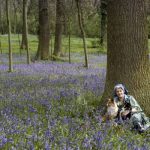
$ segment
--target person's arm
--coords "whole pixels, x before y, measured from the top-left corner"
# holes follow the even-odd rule
[[[142,110],[138,103],[133,96],[130,96],[130,102],[131,106],[132,110],[131,108],[131,113],[138,112],[142,111]]]

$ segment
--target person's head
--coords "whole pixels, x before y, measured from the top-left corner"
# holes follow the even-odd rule
[[[114,96],[116,96],[120,98],[124,98],[125,94],[127,94],[127,91],[123,84],[117,84],[116,86],[115,84],[114,91]]]

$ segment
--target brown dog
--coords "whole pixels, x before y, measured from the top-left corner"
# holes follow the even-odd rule
[[[103,121],[110,120],[114,119],[117,115],[118,113],[118,107],[115,101],[113,100],[115,99],[109,98],[107,100],[107,106],[106,104],[107,108],[107,111],[104,117],[103,116]]]

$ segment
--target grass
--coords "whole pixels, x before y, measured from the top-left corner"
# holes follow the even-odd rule
[[[98,38],[92,39],[94,38],[87,38],[87,45],[88,53],[97,53],[102,52],[106,53],[106,48],[103,48],[99,46],[98,42]],[[71,52],[74,53],[82,53],[84,52],[83,47],[83,43],[81,38],[77,37],[71,37]],[[33,35],[29,35],[29,42],[30,52],[31,54],[35,54],[37,50],[38,44],[38,40],[37,36]],[[13,53],[20,53],[20,45],[19,47],[21,40],[21,36],[20,34],[18,39],[18,35],[16,35],[12,34],[12,47]],[[3,52],[4,53],[8,53],[8,39],[7,35],[1,35],[1,48]],[[68,53],[68,37],[64,36],[63,35],[62,45],[62,49],[65,54]],[[50,50],[51,52],[51,47],[53,52],[54,42],[54,38],[53,36],[50,42]],[[51,44],[52,41],[52,46]],[[23,53],[25,53],[24,51]]]
[[[110,122],[102,123],[102,117],[100,114],[101,110],[98,109],[102,93],[104,88],[106,69],[106,56],[100,55],[89,55],[89,69],[85,69],[82,65],[82,59],[80,55],[74,54],[75,62],[71,64],[65,62],[63,63],[47,61],[36,62],[29,65],[24,64],[25,56],[20,59],[19,55],[14,55],[14,59],[17,62],[14,66],[14,73],[7,73],[8,66],[6,65],[7,61],[6,54],[1,54],[0,59],[4,62],[0,66],[0,111],[0,149],[5,150],[29,150],[27,149],[42,150],[82,150],[86,149],[89,150],[93,149],[96,150],[100,149],[105,150],[110,150],[114,149],[123,150],[144,150],[150,150],[149,133],[137,134],[139,133],[130,130],[130,125],[127,121],[125,124],[119,126],[115,126]]]
[[[93,149],[94,150],[100,149],[105,150],[150,150],[149,131],[140,135],[135,131],[130,131],[131,126],[129,122],[125,122],[123,125],[115,126],[110,122],[103,123],[102,121],[101,110],[98,109],[102,93],[103,93],[106,73],[106,55],[101,54],[99,56],[96,52],[100,52],[99,48],[94,48],[96,39],[87,38],[87,44],[89,52],[89,69],[85,69],[83,66],[83,59],[84,61],[82,42],[81,38],[71,37],[71,48],[72,64],[65,62],[42,61],[31,63],[30,65],[26,65],[26,60],[25,55],[19,56],[19,47],[17,35],[12,35],[13,58],[14,66],[14,72],[10,73],[7,72],[8,68],[8,54],[7,36],[5,35],[1,37],[3,54],[0,55],[0,90],[0,149],[5,150],[29,150],[27,149],[36,150],[82,150],[86,149],[89,150]],[[37,47],[37,36],[29,35],[30,50],[31,54],[35,54]],[[66,36],[63,39],[63,49],[66,54],[67,52],[67,44],[68,40]],[[107,52],[105,48],[103,52]],[[63,58],[67,60],[67,56]]]

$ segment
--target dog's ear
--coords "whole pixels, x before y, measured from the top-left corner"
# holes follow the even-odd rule
[[[111,99],[109,97],[107,100],[107,105],[106,103],[107,107],[111,101]]]
[[[111,102],[114,103],[114,99],[112,98],[111,97]]]

